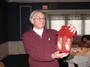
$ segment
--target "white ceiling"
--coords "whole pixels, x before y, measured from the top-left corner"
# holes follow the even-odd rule
[[[9,2],[21,2],[25,3],[38,2],[90,2],[90,0],[6,0]]]

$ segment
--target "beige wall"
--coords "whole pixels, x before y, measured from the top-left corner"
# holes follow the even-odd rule
[[[25,54],[25,51],[22,41],[9,41],[8,44],[9,51],[9,55],[20,54]]]
[[[11,41],[4,43],[0,44],[0,60],[1,60],[7,56],[7,55],[11,55],[22,54],[26,54],[22,41]]]

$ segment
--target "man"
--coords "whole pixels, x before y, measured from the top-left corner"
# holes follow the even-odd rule
[[[68,54],[69,53],[59,53],[59,51],[56,51],[56,47],[55,49],[56,43],[56,37],[57,39],[56,35],[57,31],[49,29],[46,29],[44,28],[45,24],[45,17],[44,13],[40,12],[42,11],[36,10],[32,12],[29,19],[33,25],[33,29],[31,29],[23,34],[23,41],[26,51],[29,55],[29,61],[30,67],[59,67],[59,64],[57,59],[60,58],[66,57]],[[75,29],[73,26],[70,26],[71,33],[72,31],[74,34],[76,30]]]

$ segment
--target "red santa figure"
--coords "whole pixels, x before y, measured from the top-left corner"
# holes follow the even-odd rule
[[[71,51],[71,46],[74,36],[73,32],[70,32],[69,27],[70,26],[62,26],[60,30],[58,31],[57,36],[58,34],[57,45],[57,50],[61,52],[70,53]]]

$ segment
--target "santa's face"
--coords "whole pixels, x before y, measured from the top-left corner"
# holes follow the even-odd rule
[[[72,40],[73,39],[66,36],[58,36],[58,42],[57,40],[58,50],[60,50],[62,52],[70,52],[71,48]]]

